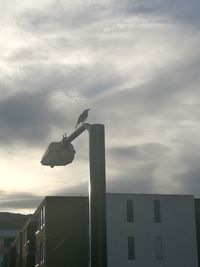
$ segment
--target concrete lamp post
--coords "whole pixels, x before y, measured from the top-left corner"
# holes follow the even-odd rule
[[[105,140],[104,125],[100,124],[92,124],[84,123],[67,138],[66,134],[60,142],[54,142],[49,145],[43,157],[40,164],[52,167],[57,166],[64,166],[72,162],[74,158],[75,152],[74,148],[71,142],[75,139],[87,129],[89,133],[89,159],[90,163],[89,198],[89,206],[90,238],[90,267],[107,267],[107,249],[106,226],[106,185],[105,162]]]

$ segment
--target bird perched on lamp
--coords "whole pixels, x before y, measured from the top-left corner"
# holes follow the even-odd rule
[[[79,124],[85,122],[88,116],[88,113],[90,109],[85,109],[81,114],[79,117],[76,125],[75,128],[76,129]]]

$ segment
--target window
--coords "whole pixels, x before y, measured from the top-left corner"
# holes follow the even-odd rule
[[[36,262],[35,266],[39,266],[40,262],[40,254],[39,247],[37,247],[36,250]]]
[[[39,247],[40,253],[40,263],[44,263],[44,240],[40,245],[40,249]]]
[[[43,226],[43,207],[40,211],[40,230]]]
[[[22,233],[22,237],[23,245],[26,245],[27,241],[27,229],[24,229],[26,230]]]
[[[35,218],[36,220],[36,230],[35,234],[38,234],[40,229],[40,216],[39,215],[41,214],[37,214]]]
[[[39,218],[39,229],[42,229],[45,225],[45,206],[43,206],[40,211]]]
[[[42,217],[43,215],[42,221],[42,225],[45,226],[45,206],[43,206],[42,211]]]
[[[133,200],[127,200],[126,205],[127,203],[127,222],[133,222],[134,220],[134,213]]]
[[[4,241],[4,247],[8,247],[11,246],[12,242],[13,242],[14,238],[10,237],[12,238],[5,238]]]
[[[0,248],[4,246],[4,238],[2,236],[0,239]],[[1,265],[0,264],[0,266],[1,266]]]
[[[162,222],[161,221],[161,216],[160,201],[158,200],[154,200],[154,221],[158,223]]]
[[[44,263],[45,253],[45,244],[43,240],[36,249],[36,266],[38,266],[43,263]]]
[[[155,239],[155,258],[158,260],[162,260],[163,258],[163,240],[161,236],[156,236]]]
[[[134,237],[128,237],[128,260],[134,260],[135,258],[135,242]]]

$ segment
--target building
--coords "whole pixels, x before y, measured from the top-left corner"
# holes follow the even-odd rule
[[[197,244],[198,260],[199,264],[198,266],[200,267],[200,199],[195,199],[195,205],[196,219],[196,223],[197,239]]]
[[[18,214],[5,212],[0,212],[0,267],[7,267],[9,264],[9,251],[11,244],[15,238],[17,234],[24,224],[29,216],[27,215]]]
[[[7,267],[8,265],[8,254],[10,246],[13,241],[19,230],[0,230],[0,267]]]
[[[175,195],[133,194],[110,194],[107,194],[107,239],[108,267],[156,267],[160,266],[171,267],[198,267],[197,253],[194,200],[193,196]],[[73,267],[88,267],[89,244],[88,233],[88,201],[87,197],[46,197],[34,214],[24,227],[21,232],[15,240],[17,254],[16,258],[19,262],[21,252],[21,265],[11,266],[9,267],[64,267],[68,266]]]
[[[138,267],[155,267],[159,266],[172,267],[198,267],[197,256],[194,202],[193,196],[173,195],[124,194],[107,194],[107,231],[108,267],[127,267],[131,266]]]
[[[30,218],[24,226],[21,232],[21,244],[19,244],[21,247],[21,251],[20,249],[21,255],[21,263],[23,267],[27,266],[34,267],[35,265],[36,246],[36,242],[35,235],[38,223],[37,219],[33,217],[31,218]]]
[[[14,245],[18,244],[16,251],[18,251],[17,255],[20,259],[20,252],[21,254],[21,262],[18,258],[18,263],[22,265],[16,265],[16,267],[56,267],[54,266],[64,267],[68,266],[73,267],[88,267],[88,201],[87,197],[46,197],[35,212],[30,220],[26,224],[18,236],[13,243]]]

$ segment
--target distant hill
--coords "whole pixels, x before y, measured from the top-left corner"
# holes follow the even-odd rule
[[[25,215],[17,213],[1,212],[0,213],[0,230],[9,230],[14,229],[18,230],[22,229],[22,228],[28,219],[31,215]]]

